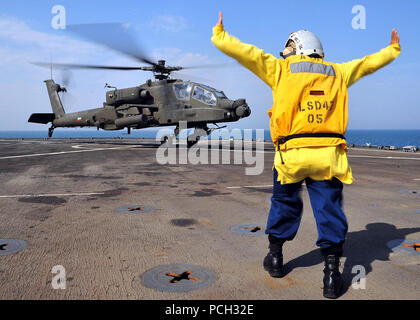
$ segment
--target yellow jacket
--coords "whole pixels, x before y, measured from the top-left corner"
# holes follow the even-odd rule
[[[391,45],[372,55],[345,63],[338,64],[302,55],[291,56],[285,59],[279,59],[252,45],[242,43],[236,38],[224,31],[222,24],[213,28],[212,42],[223,52],[236,60],[254,73],[272,88],[274,104],[268,112],[270,119],[270,130],[272,139],[275,144],[279,138],[294,134],[323,132],[345,134],[347,126],[347,88],[364,76],[373,72],[386,65],[396,58],[400,52],[399,44]],[[297,182],[309,177],[315,180],[328,180],[336,177],[345,183],[352,183],[353,179],[346,155],[347,147],[344,139],[328,137],[322,138],[312,138],[305,137],[290,140],[280,146],[280,150],[275,153],[274,165],[278,172],[278,179],[282,184]],[[313,73],[311,68],[316,68],[317,72]]]

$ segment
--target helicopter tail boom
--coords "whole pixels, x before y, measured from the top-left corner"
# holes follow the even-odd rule
[[[59,118],[65,114],[65,112],[60,98],[58,94],[58,93],[62,91],[66,92],[66,89],[61,87],[58,83],[57,85],[53,80],[46,80],[44,81],[46,84],[50,101],[53,112],[55,116],[55,118]]]

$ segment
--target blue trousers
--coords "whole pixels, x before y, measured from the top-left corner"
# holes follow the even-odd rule
[[[316,181],[306,177],[305,181],[316,222],[318,231],[318,238],[316,245],[320,247],[324,251],[331,247],[341,247],[344,242],[348,227],[346,218],[342,208],[342,193],[343,185],[341,181],[335,178],[331,180]],[[265,233],[280,239],[287,241],[292,240],[296,234],[300,224],[303,208],[303,204],[300,193],[303,181],[290,184],[282,184],[277,181],[277,172],[274,167],[273,184],[273,195],[271,199],[271,206],[269,214]]]

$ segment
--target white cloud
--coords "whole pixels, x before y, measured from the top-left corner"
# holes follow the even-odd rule
[[[162,30],[164,31],[175,32],[179,32],[184,30],[187,28],[187,24],[186,20],[182,16],[166,15],[160,15],[153,19],[150,23],[152,27],[158,31]]]
[[[24,21],[11,17],[4,17],[0,17],[0,39],[3,44],[7,44],[21,49],[30,48],[29,55],[38,56],[50,52],[56,52],[67,57],[75,54],[76,53],[79,55],[92,53],[93,46],[88,43],[70,38],[64,34],[61,35],[38,31],[33,29]]]
[[[133,65],[132,61],[121,56],[117,56],[110,50],[103,50],[102,47],[72,38],[63,32],[42,32],[33,28],[26,22],[13,17],[0,16],[0,66],[2,74],[8,77],[0,77],[0,95],[4,97],[0,103],[0,109],[7,109],[10,121],[5,118],[0,119],[0,130],[13,130],[25,128],[35,128],[25,122],[32,112],[49,112],[50,108],[47,92],[43,80],[50,78],[50,70],[33,65],[29,62],[49,62],[51,58],[58,63],[81,63],[112,64],[115,60],[124,65]],[[103,88],[105,82],[113,82],[112,80],[122,78],[123,74],[108,72],[79,70],[72,73],[72,83],[70,87],[70,92],[65,99],[68,105],[64,106],[68,112],[101,106],[105,92]],[[55,69],[52,76],[58,83],[63,79],[61,71]],[[131,78],[127,73],[125,79]]]

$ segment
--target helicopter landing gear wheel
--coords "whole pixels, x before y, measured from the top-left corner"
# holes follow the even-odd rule
[[[173,139],[173,137],[169,135],[165,135],[161,137],[161,145],[166,144],[166,143],[171,144]]]
[[[174,130],[174,137],[176,138],[179,134],[180,130],[178,125]]]
[[[48,138],[51,138],[53,134],[54,128],[54,126],[51,126],[48,130]]]
[[[176,142],[176,138],[180,131],[178,125],[174,130],[174,134],[172,135],[165,135],[161,137],[161,145],[166,144],[164,143],[169,143],[169,145],[173,144],[174,139]]]
[[[192,140],[188,139],[187,142],[187,148],[189,148],[196,144],[200,140],[200,136],[196,136],[198,137],[195,137],[195,139],[190,139]]]
[[[199,127],[195,128],[193,133],[189,136],[188,137],[187,142],[187,146],[188,148],[198,143],[201,137],[207,137],[209,133],[209,130],[207,126],[203,127]]]

